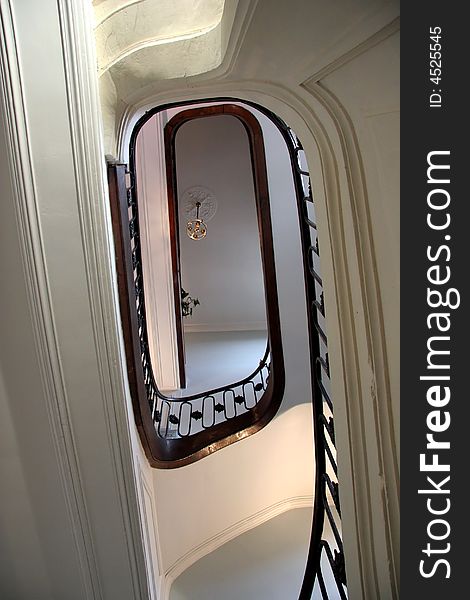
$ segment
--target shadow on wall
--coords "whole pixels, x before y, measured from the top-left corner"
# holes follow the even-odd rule
[[[312,512],[312,508],[301,508],[288,511],[237,537],[201,559],[189,568],[174,581],[169,600],[290,600],[298,597],[301,583],[303,578],[310,535]]]

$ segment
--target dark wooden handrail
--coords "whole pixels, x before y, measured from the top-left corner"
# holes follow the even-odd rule
[[[315,482],[314,507],[310,542],[305,573],[298,600],[339,598],[343,600],[347,599],[345,560],[341,531],[341,513],[339,497],[339,485],[337,480],[336,447],[333,416],[333,403],[328,391],[330,379],[323,286],[319,263],[320,256],[314,199],[305,155],[300,141],[295,134],[282,120],[261,107],[256,107],[272,119],[283,136],[289,151],[296,189],[299,223],[303,253],[306,300],[307,299],[312,389],[313,421],[315,448]],[[333,547],[328,538],[333,535]],[[335,481],[328,475],[332,470]]]
[[[144,449],[151,465],[160,468],[173,468],[190,463],[258,431],[271,420],[279,408],[284,390],[284,370],[267,178],[262,132],[258,122],[250,112],[236,105],[227,104],[215,107],[185,110],[177,114],[165,127],[166,162],[168,166],[168,182],[170,217],[172,240],[176,239],[176,179],[174,167],[174,138],[179,127],[188,120],[221,114],[234,116],[241,121],[247,133],[251,155],[265,289],[268,336],[268,349],[258,368],[248,377],[215,389],[185,397],[173,398],[161,393],[155,381],[149,350],[139,230],[139,210],[135,180],[135,140],[148,115],[138,123],[132,136],[130,158],[130,183],[126,185],[126,165],[108,164],[111,209],[116,247],[117,269],[122,322],[130,387],[136,423]],[[200,401],[196,408],[194,401]]]

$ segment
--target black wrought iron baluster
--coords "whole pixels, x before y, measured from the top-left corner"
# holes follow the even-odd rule
[[[330,474],[337,478],[336,452],[333,415],[333,402],[329,392],[330,367],[328,358],[327,341],[324,322],[326,308],[324,299],[323,282],[319,268],[320,252],[313,194],[309,176],[302,147],[293,131],[277,119],[278,125],[290,150],[298,199],[302,241],[304,248],[304,268],[306,275],[306,288],[310,334],[310,351],[312,363],[312,377],[314,416],[316,472],[314,519],[306,573],[300,594],[299,600],[306,600],[313,597],[315,588],[325,600],[338,596],[343,600],[347,599],[346,577],[343,544],[341,534],[339,491],[338,481],[331,478]],[[336,547],[333,551],[327,538],[330,529]],[[332,576],[328,576],[324,571],[325,564],[329,565]],[[335,518],[329,504],[330,497],[338,518]]]

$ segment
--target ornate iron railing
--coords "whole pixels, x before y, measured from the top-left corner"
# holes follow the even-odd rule
[[[152,417],[156,425],[157,434],[163,438],[183,438],[213,427],[217,424],[233,419],[247,411],[254,409],[267,388],[270,371],[270,354],[268,346],[257,368],[247,377],[234,383],[180,398],[163,395],[152,380],[147,389],[148,396],[152,406]]]
[[[165,460],[172,464],[186,464],[188,453],[194,451],[194,457],[202,456],[200,443],[186,444],[180,453],[172,444],[205,437],[205,448],[213,440],[219,447],[241,437],[236,431],[248,435],[262,425],[255,423],[263,421],[256,413],[260,398],[256,392],[267,397],[275,387],[270,367],[270,351],[267,351],[257,370],[244,380],[197,396],[179,399],[165,397],[157,390],[152,371],[147,336],[138,226],[138,209],[132,183],[127,190],[124,180],[124,165],[117,165],[109,171],[111,199],[116,242],[118,276],[120,280],[121,312],[126,348],[133,348],[133,352],[127,352],[129,381],[131,388],[137,425],[150,461],[155,466],[166,466]],[[312,383],[313,422],[315,451],[315,489],[313,519],[308,558],[299,600],[347,598],[345,561],[341,530],[341,518],[335,438],[326,329],[323,284],[320,269],[320,256],[315,205],[306,159],[301,143],[292,130],[280,119],[262,107],[252,104],[255,108],[269,117],[282,133],[290,154],[297,196],[299,220],[303,252],[306,298],[307,302]],[[150,416],[155,436],[163,442],[162,460],[154,461],[159,451],[143,423],[146,411]],[[246,385],[252,386],[255,400],[250,404],[244,392]],[[225,426],[236,421],[235,428],[228,430]],[[126,205],[118,199],[127,198]],[[198,409],[192,401],[201,403]]]
[[[305,575],[299,599],[321,598],[330,600],[334,598],[347,599],[345,560],[341,531],[341,517],[333,413],[333,404],[330,391],[330,373],[326,329],[323,284],[320,269],[320,256],[315,205],[305,153],[299,140],[293,131],[277,117],[270,115],[282,133],[290,152],[297,194],[300,229],[302,241],[310,339],[315,447],[315,496],[311,540]]]

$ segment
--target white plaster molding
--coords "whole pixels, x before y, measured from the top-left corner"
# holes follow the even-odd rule
[[[307,88],[315,83],[320,81],[344,65],[353,60],[361,54],[366,52],[396,33],[400,30],[400,17],[397,17],[386,26],[381,29],[368,38],[346,52],[321,68],[314,75],[310,75],[301,85]]]
[[[211,32],[218,27],[220,27],[220,22],[199,30],[198,31],[176,36],[168,37],[159,37],[151,38],[137,42],[125,48],[116,56],[106,63],[99,67],[99,76],[101,76],[114,66],[123,60],[145,49],[171,44],[175,44],[179,42],[186,42],[207,36]]]
[[[225,19],[225,12],[227,12],[227,21],[231,21],[230,32],[226,48],[222,48],[223,53],[221,65],[207,73],[200,74],[193,90],[188,90],[188,98],[200,98],[196,89],[200,86],[206,86],[208,79],[212,81],[217,78],[221,80],[227,78],[233,69],[254,15],[259,0],[225,0],[224,16],[222,22],[223,26]],[[133,128],[139,117],[143,115],[145,111],[142,107],[152,108],[164,103],[156,99],[164,96],[161,94],[146,93],[143,89],[136,93],[136,97],[128,98],[122,109],[122,113],[117,118],[117,132],[116,155],[120,157],[122,161],[128,163],[130,137]],[[168,102],[175,101],[175,90],[173,89],[168,93]],[[187,83],[186,79],[181,85],[181,79],[179,85],[187,89]],[[210,90],[213,87],[209,84]]]
[[[318,81],[318,74],[321,78],[330,68],[334,68],[353,53],[356,48],[360,48],[365,41],[366,45],[370,39],[375,37],[376,33],[383,31],[390,27],[394,28],[394,23],[399,20],[399,3],[395,0],[370,3],[367,8],[364,4],[364,10],[359,20],[348,27],[337,37],[332,37],[329,44],[324,47],[320,52],[313,55],[311,60],[299,65],[296,76],[296,84],[300,85],[303,80],[310,79]]]
[[[233,20],[231,27],[230,34],[225,51],[222,57],[222,61],[219,67],[210,73],[211,77],[217,77],[221,79],[229,76],[234,67],[256,10],[259,0],[238,0],[237,4],[233,6],[232,10],[236,11]],[[226,7],[229,1],[226,0]]]
[[[118,301],[116,295],[116,279],[107,183],[101,134],[102,130],[97,82],[94,75],[96,62],[91,27],[92,20],[91,7],[84,3],[58,0],[71,128],[71,140],[74,156],[74,165],[78,206],[82,228],[82,240],[89,290],[90,308],[95,338],[96,355],[99,369],[103,407],[105,413],[109,446],[113,461],[115,481],[127,543],[127,555],[132,578],[133,598],[140,600],[148,597],[148,583],[140,527],[140,508],[138,504],[134,467],[129,428],[134,419],[126,410],[126,397],[125,364],[120,337]]]
[[[37,350],[50,424],[50,431],[54,444],[56,456],[69,511],[70,523],[75,541],[82,578],[85,597],[94,600],[103,598],[102,587],[91,525],[89,519],[77,452],[71,427],[65,382],[60,362],[60,358],[48,284],[41,233],[37,214],[36,193],[32,169],[31,154],[24,103],[24,93],[18,61],[18,50],[11,4],[10,0],[0,0],[0,16],[3,35],[0,39],[0,55],[2,88],[1,92],[6,110],[7,136],[10,141],[10,153],[7,158],[16,195],[17,220],[29,303]]]
[[[158,526],[154,495],[152,489],[151,483],[146,476],[145,471],[139,463],[138,470],[138,477],[140,498],[142,509],[142,533],[146,557],[147,571],[153,574],[150,578],[150,596],[151,600],[158,600],[160,597],[159,588],[162,575],[161,564],[161,553],[158,535]]]
[[[388,551],[374,551],[375,561],[380,561],[380,553],[384,552],[388,562],[392,596],[398,598],[399,574],[399,547],[396,535],[399,524],[399,468],[395,443],[392,402],[390,386],[382,306],[377,270],[376,255],[364,170],[360,149],[352,121],[344,108],[336,97],[321,84],[308,84],[308,91],[323,103],[333,118],[345,162],[351,208],[355,215],[355,240],[360,281],[364,282],[361,292],[364,313],[363,318],[366,325],[357,338],[362,334],[368,350],[367,364],[362,367],[364,374],[369,367],[370,377],[363,376],[362,386],[367,385],[369,394],[362,397],[362,402],[358,403],[353,400],[348,408],[350,422],[356,436],[362,435],[371,466],[377,461],[377,474],[381,474],[383,489],[371,489],[369,512],[371,522],[379,517],[376,513],[379,506],[384,525],[382,531],[375,531],[375,538],[383,536],[381,540],[371,540],[375,547],[385,545]],[[366,414],[373,418],[375,438],[371,434],[367,418],[360,420]],[[377,569],[378,586],[382,589],[384,576],[383,569]],[[350,283],[350,298],[358,293]],[[358,362],[366,358],[358,356]]]
[[[144,285],[148,291],[146,299],[146,308],[148,324],[148,332],[149,350],[153,358],[152,363],[157,382],[162,382],[162,360],[160,355],[159,332],[159,320],[157,316],[157,302],[158,292],[155,279],[155,268],[151,267],[153,263],[152,256],[152,236],[150,231],[152,204],[148,194],[147,176],[148,160],[152,163],[154,158],[156,163],[149,168],[155,167],[160,176],[159,181],[163,182],[161,178],[162,173],[161,162],[158,158],[153,155],[147,159],[148,153],[145,134],[142,130],[136,142],[136,185],[141,207],[141,248]],[[148,122],[148,126],[153,125],[152,130],[154,140],[158,145],[159,133],[154,119]],[[171,258],[166,254],[165,262]],[[158,191],[163,194],[163,188]]]
[[[224,10],[222,18],[215,33],[221,37],[222,44],[220,49],[221,53],[220,57],[219,64],[194,76],[188,76],[186,73],[183,78],[179,78],[180,84],[182,80],[184,86],[188,85],[188,81],[198,77],[194,82],[197,86],[201,80],[203,82],[217,78],[222,79],[228,77],[234,68],[237,58],[242,46],[252,20],[256,11],[259,0],[225,0]],[[140,85],[138,91],[122,100],[133,106],[138,102],[137,96],[141,97],[143,93],[148,96],[143,88],[147,87]]]
[[[199,213],[199,217],[206,222],[210,221],[215,215],[217,208],[217,201],[213,191],[204,186],[197,185],[189,187],[182,193],[180,203],[180,210],[186,220],[188,221],[196,218],[197,214],[197,202],[200,202]]]
[[[111,17],[117,13],[129,7],[134,4],[140,3],[146,0],[115,0],[114,3],[112,1],[108,0],[108,2],[103,1],[94,7],[95,19],[95,29]],[[113,7],[108,9],[108,12],[106,12],[106,7],[109,3]],[[97,2],[93,2],[94,6]]]
[[[288,498],[278,502],[255,513],[236,523],[208,539],[189,551],[175,562],[166,572],[162,583],[161,594],[161,600],[168,600],[169,598],[171,587],[176,578],[198,560],[215,550],[236,537],[290,510],[298,508],[307,508],[313,506],[313,496],[307,495]]]

